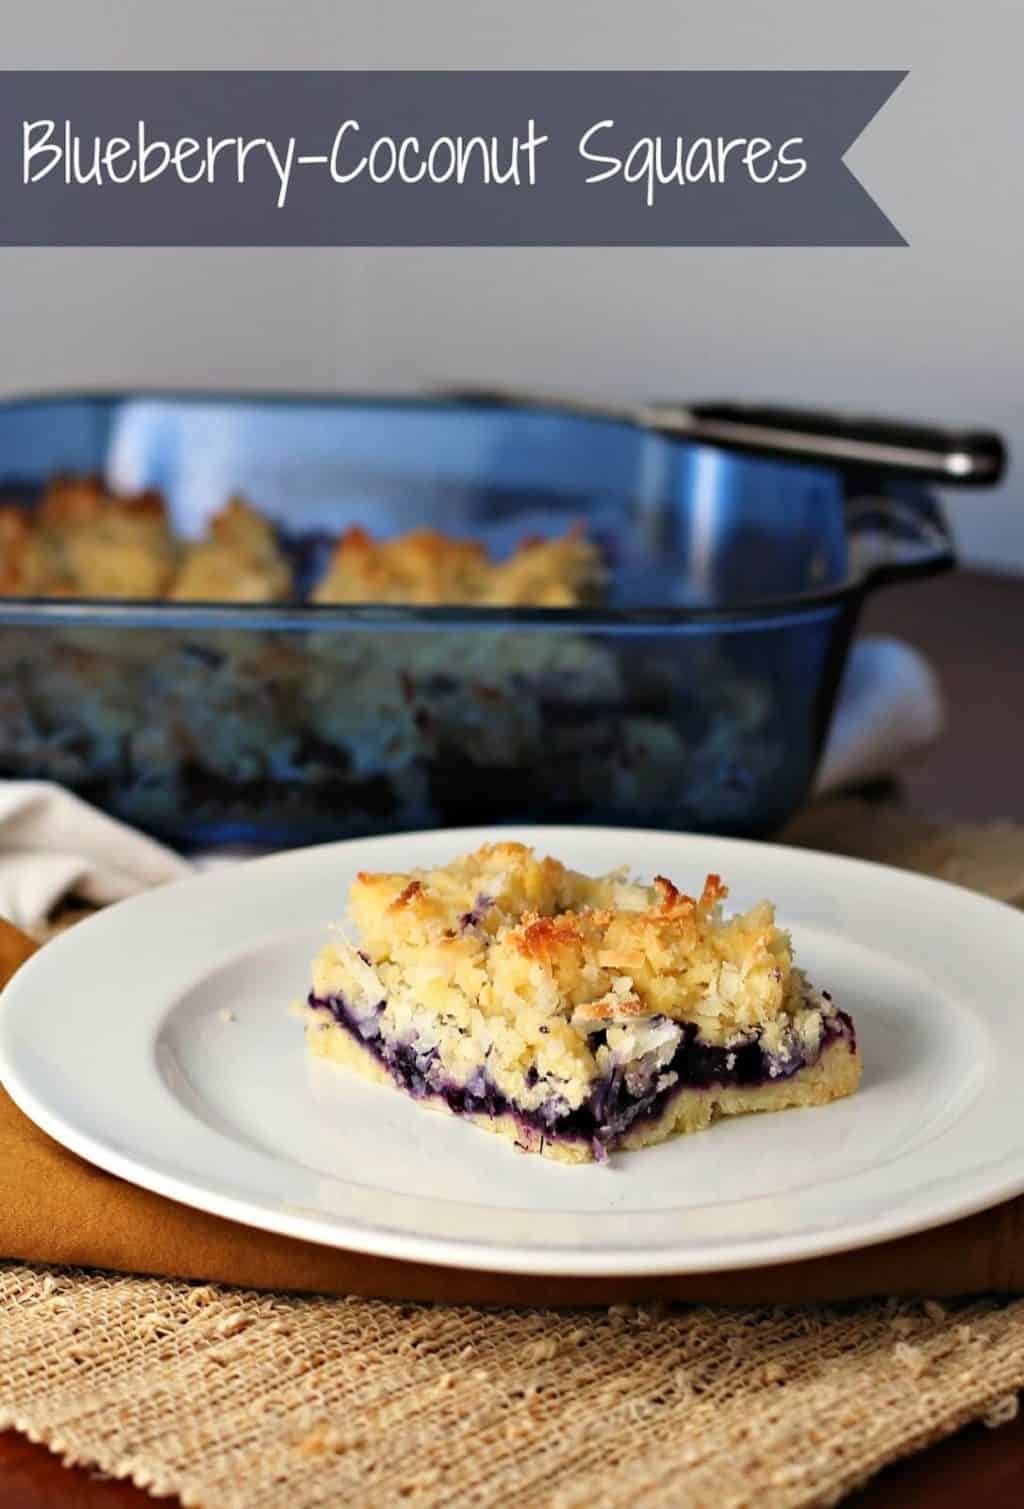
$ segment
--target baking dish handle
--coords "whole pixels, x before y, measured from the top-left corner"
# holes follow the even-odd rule
[[[851,471],[941,483],[947,486],[991,486],[1002,478],[1007,460],[1003,440],[992,431],[948,430],[920,424],[791,408],[720,403],[702,403],[682,405],[654,404],[644,412],[646,422],[662,432],[684,435],[687,439],[789,459],[824,462]]]
[[[953,568],[956,564],[956,554],[950,528],[938,503],[926,490],[894,482],[870,492],[852,490],[845,505],[850,577],[867,590],[902,581],[934,575]]]
[[[746,405],[730,402],[662,402],[626,407],[527,390],[441,385],[431,390],[437,396],[479,407],[528,407],[641,426],[665,435],[783,459],[815,461],[853,471],[965,487],[994,485],[1000,481],[1007,465],[1004,440],[992,431],[948,429],[917,423],[769,405]]]

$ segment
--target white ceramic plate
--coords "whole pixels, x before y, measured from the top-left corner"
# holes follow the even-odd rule
[[[291,1003],[306,992],[311,957],[342,910],[356,869],[401,869],[446,861],[494,834],[465,830],[363,840],[258,860],[161,889],[103,912],[48,945],[17,974],[0,1004],[0,1077],[18,1104],[51,1135],[97,1165],[175,1199],[265,1229],[372,1253],[444,1264],[537,1274],[694,1272],[803,1258],[891,1238],[975,1211],[1024,1189],[1024,1127],[1019,1098],[1024,1062],[1024,916],[959,888],[879,866],[750,842],[622,830],[526,829],[516,835],[580,868],[597,873],[627,862],[644,877],[663,872],[692,890],[710,869],[721,872],[739,909],[770,896],[794,936],[797,958],[855,1019],[867,1068],[860,1093],[830,1106],[725,1121],[706,1132],[595,1165],[568,1167],[516,1152],[509,1144],[325,1063],[310,1063]]]

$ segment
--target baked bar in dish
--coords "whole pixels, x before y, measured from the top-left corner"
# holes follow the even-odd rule
[[[278,543],[272,524],[243,500],[235,497],[211,519],[207,537],[186,547],[180,569],[171,585],[170,599],[182,601],[244,602],[254,603],[283,601],[291,594],[292,570]]]
[[[527,618],[511,623],[501,607],[573,610],[601,600],[606,579],[601,549],[575,528],[548,539],[526,538],[500,560],[482,543],[419,528],[385,541],[353,528],[338,541],[319,529],[298,535],[238,497],[207,520],[203,538],[186,540],[173,531],[175,512],[154,492],[120,496],[96,477],[65,477],[0,509],[0,597],[97,597],[171,600],[179,609],[123,634],[101,621],[5,628],[0,683],[0,776],[57,780],[128,821],[179,842],[184,819],[191,842],[257,841],[287,844],[400,829],[472,825],[493,818],[496,789],[507,821],[593,822],[616,818],[653,827],[684,828],[712,816],[727,832],[745,810],[751,782],[765,782],[782,763],[787,706],[778,689],[733,657],[724,637],[689,641],[682,656],[672,638],[615,638],[582,622],[553,633]],[[244,614],[214,626],[180,611],[182,603],[296,603],[487,607],[467,633],[456,623],[443,633],[390,610],[344,626],[330,613],[311,614],[301,635]]]
[[[36,508],[30,512],[9,506],[0,511],[0,544],[5,562],[0,569],[0,593],[12,596],[132,599],[163,598],[175,568],[176,553],[163,498],[153,490],[122,497],[110,493],[97,477],[55,477]]]
[[[314,592],[314,600],[323,603],[380,603],[422,605],[532,606],[565,607],[584,605],[597,599],[604,580],[600,552],[577,529],[555,539],[525,539],[507,560],[493,561],[479,542],[451,538],[429,528],[418,529],[392,539],[376,541],[362,528],[352,527],[340,537],[327,570]]]
[[[402,874],[359,874],[349,898],[357,941],[334,937],[314,960],[306,1021],[310,1051],[511,1139],[524,1149],[568,1162],[603,1160],[611,1150],[639,1148],[706,1127],[718,1116],[820,1104],[852,1093],[861,1078],[861,1062],[852,1020],[793,965],[791,944],[768,901],[732,918],[722,915],[726,888],[712,874],[698,899],[683,894],[661,876],[650,887],[631,882],[623,871],[594,879],[515,842],[485,846],[446,867]]]
[[[558,538],[525,537],[507,559],[493,560],[483,544],[423,528],[378,541],[360,526],[349,528],[335,541],[326,566],[313,570],[322,540],[318,537],[288,539],[273,521],[236,496],[210,519],[206,537],[191,543],[174,538],[163,496],[153,489],[133,495],[117,495],[97,476],[57,476],[50,481],[36,507],[0,503],[0,596],[142,599],[231,603],[266,603],[302,599],[294,572],[298,560],[316,583],[310,600],[325,604],[366,603],[416,606],[577,607],[599,601],[606,574],[598,548],[576,527]]]

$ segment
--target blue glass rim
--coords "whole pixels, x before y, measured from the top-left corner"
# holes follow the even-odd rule
[[[538,607],[435,607],[365,604],[283,604],[279,606],[207,602],[171,603],[160,600],[37,598],[0,598],[0,624],[11,626],[34,623],[73,626],[145,627],[182,630],[202,628],[292,631],[458,629],[493,630],[527,628],[597,633],[654,632],[661,630],[700,630],[709,626],[754,628],[761,624],[782,628],[788,620],[803,622],[859,600],[869,590],[891,577],[901,580],[932,575],[956,566],[951,550],[926,561],[876,568],[863,576],[823,589],[731,607],[680,607],[640,609],[613,609]]]
[[[731,604],[617,608],[588,607],[416,606],[372,604],[264,604],[80,598],[0,598],[0,624],[41,623],[89,626],[298,630],[457,628],[538,628],[613,633],[757,626],[760,620],[781,627],[787,618],[803,621],[817,612],[857,604],[868,591],[891,582],[923,578],[955,568],[957,561],[949,539],[910,559],[881,559],[839,581],[801,592]],[[470,413],[487,400],[442,393],[373,393],[180,388],[111,388],[19,394],[0,399],[0,411],[40,405],[146,400],[190,403],[357,407],[444,413]],[[645,421],[639,409],[635,415],[594,405],[562,406],[555,401],[526,397],[504,407],[526,413],[559,414],[578,423],[656,435],[666,446],[683,449],[695,443],[684,435],[673,435]],[[700,440],[701,448],[733,455],[731,447]],[[884,496],[874,500],[884,509]]]

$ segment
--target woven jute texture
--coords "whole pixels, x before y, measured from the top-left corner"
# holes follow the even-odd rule
[[[0,1421],[45,1442],[70,1462],[87,1463],[193,1505],[256,1509],[262,1506],[353,1505],[365,1506],[534,1503],[569,1509],[627,1505],[770,1509],[835,1502],[884,1464],[981,1415],[996,1423],[1012,1414],[1024,1376],[1024,1303],[862,1305],[844,1310],[647,1312],[622,1307],[606,1313],[494,1312],[271,1296],[178,1283],[11,1268],[0,1270],[4,1322],[0,1342]]]
[[[975,1301],[945,1307],[929,1300],[781,1310],[492,1311],[265,1294],[197,1284],[0,1264],[0,1428],[15,1427],[64,1457],[208,1509],[325,1506],[544,1505],[556,1509],[783,1509],[835,1503],[885,1465],[980,1417],[995,1426],[1013,1417],[1024,1382],[1024,1302]],[[957,878],[1012,901],[1024,898],[1024,829],[898,831],[887,822],[869,843],[864,811],[839,807],[825,820],[813,814],[790,835],[794,841],[876,855],[888,843],[895,861]]]

